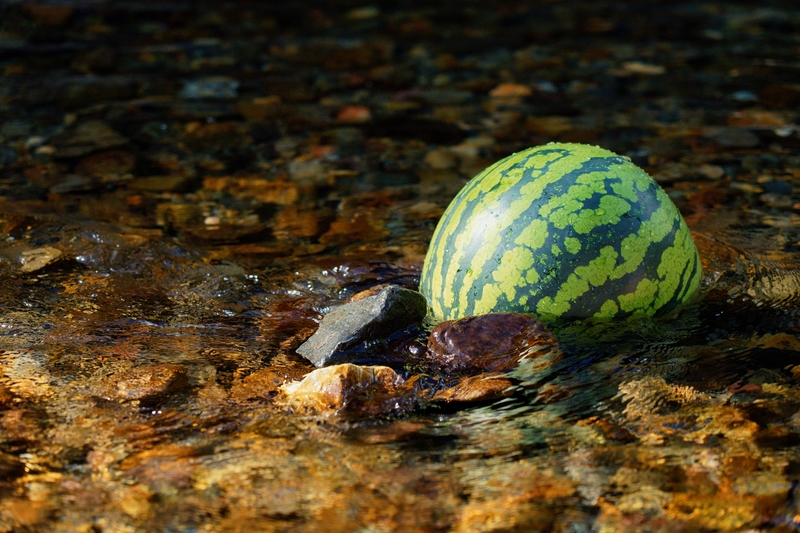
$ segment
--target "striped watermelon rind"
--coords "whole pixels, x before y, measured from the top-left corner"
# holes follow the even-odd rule
[[[562,318],[621,318],[664,314],[686,301],[700,285],[701,271],[699,257],[684,218],[660,186],[629,160],[599,147],[570,143],[552,143],[518,152],[490,166],[467,183],[448,206],[434,232],[421,275],[421,292],[426,296],[435,319],[448,320],[494,312],[528,312],[547,322]]]

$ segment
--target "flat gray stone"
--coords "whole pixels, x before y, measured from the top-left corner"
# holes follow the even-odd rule
[[[421,293],[390,284],[377,294],[335,308],[325,315],[318,329],[307,341],[297,348],[297,352],[319,368],[330,365],[346,362],[349,351],[355,348],[365,341],[384,340],[390,335],[413,324],[421,323],[427,313],[427,301]]]

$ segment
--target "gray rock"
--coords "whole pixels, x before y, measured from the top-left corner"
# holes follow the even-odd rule
[[[366,341],[381,340],[398,331],[423,320],[427,313],[427,303],[423,294],[394,285],[390,285],[381,290],[378,294],[339,306],[328,313],[323,319],[318,330],[304,343],[296,351],[319,368],[326,366],[345,362],[349,351]]]

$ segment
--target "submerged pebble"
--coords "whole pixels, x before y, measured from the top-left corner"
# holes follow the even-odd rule
[[[130,369],[109,377],[106,381],[106,393],[111,399],[149,401],[165,397],[176,391],[189,386],[186,370],[183,366],[170,363],[158,363]]]

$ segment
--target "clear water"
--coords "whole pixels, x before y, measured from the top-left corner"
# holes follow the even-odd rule
[[[33,272],[19,273],[19,262],[4,261],[2,303],[3,467],[6,471],[4,526],[60,531],[90,527],[167,530],[372,531],[618,530],[631,524],[652,530],[737,529],[763,524],[792,524],[796,511],[791,493],[800,461],[797,314],[800,285],[793,255],[769,250],[769,242],[742,231],[695,234],[706,268],[702,294],[673,317],[627,325],[568,324],[556,330],[565,356],[553,365],[531,358],[510,373],[515,383],[513,395],[498,401],[457,407],[433,405],[375,416],[296,412],[273,394],[241,394],[244,377],[267,367],[287,379],[298,379],[312,368],[291,351],[318,314],[365,286],[387,281],[415,285],[414,262],[397,253],[372,262],[363,244],[356,254],[291,257],[240,267],[231,262],[207,261],[213,251],[127,234],[112,226],[53,217],[5,218],[6,254],[47,244],[64,250],[63,257]],[[116,396],[112,387],[134,369],[162,362],[183,366],[189,386],[157,397],[132,400]]]

